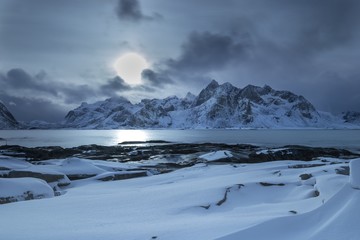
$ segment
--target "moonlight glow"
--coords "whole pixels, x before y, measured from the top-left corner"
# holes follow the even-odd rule
[[[116,71],[118,75],[119,76],[125,80],[128,84],[132,84],[133,85],[142,83],[141,78],[141,72],[150,66],[144,57],[136,53],[128,53],[123,55],[121,57],[117,59],[114,66]]]

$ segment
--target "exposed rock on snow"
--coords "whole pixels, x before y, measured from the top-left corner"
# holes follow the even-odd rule
[[[148,175],[147,171],[126,171],[122,172],[110,173],[105,173],[97,175],[95,178],[95,179],[103,181],[112,181],[128,179],[132,178],[143,177],[148,176]]]
[[[6,176],[6,177],[11,178],[21,178],[28,177],[41,179],[49,183],[53,183],[55,182],[62,186],[71,184],[70,183],[70,182],[66,175],[60,173],[48,172],[45,173],[41,172],[30,171],[22,170],[11,170]]]
[[[354,159],[350,161],[350,183],[352,187],[356,189],[360,189],[360,158],[358,159]]]
[[[311,176],[313,175],[305,173],[303,175],[302,173],[299,177],[302,179],[300,180],[307,180],[313,177]]]

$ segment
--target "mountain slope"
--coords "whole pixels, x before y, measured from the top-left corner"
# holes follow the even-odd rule
[[[343,113],[343,116],[342,117],[346,123],[351,123],[360,125],[360,112],[350,111]]]
[[[0,100],[0,129],[15,129],[19,127],[19,124],[14,117],[2,102]]]
[[[64,126],[72,128],[89,128],[94,129],[121,128],[232,128],[299,128],[310,127],[314,128],[343,127],[344,121],[326,113],[318,112],[312,104],[303,97],[288,91],[277,91],[268,86],[260,87],[249,85],[242,89],[234,86],[229,83],[219,84],[214,80],[196,96],[189,93],[184,99],[174,96],[163,99],[144,99],[139,103],[133,104],[123,97],[113,98],[91,104],[84,103],[77,108],[69,112],[65,118]],[[348,123],[349,127],[355,126]]]

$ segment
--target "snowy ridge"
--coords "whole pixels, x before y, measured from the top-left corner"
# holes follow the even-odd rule
[[[194,128],[198,129],[213,128],[359,128],[360,122],[353,120],[355,116],[351,115],[351,121],[339,116],[317,111],[313,105],[303,97],[288,91],[277,91],[268,86],[260,87],[249,85],[242,89],[235,87],[229,83],[219,84],[214,80],[196,96],[188,93],[184,99],[173,96],[162,99],[145,99],[135,105],[123,97],[109,99],[91,104],[84,103],[67,114],[62,126],[69,128],[106,129],[127,128],[160,128],[185,129]]]

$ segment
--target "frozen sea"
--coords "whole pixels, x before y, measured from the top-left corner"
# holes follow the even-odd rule
[[[203,142],[234,144],[250,144],[273,147],[288,145],[303,145],[315,147],[342,147],[356,149],[360,149],[360,130],[326,130],[322,129],[290,130],[237,130],[231,129],[225,130],[216,129],[218,130],[4,130],[0,131],[0,145],[19,145],[28,147],[45,146],[52,146],[73,147],[81,145],[94,144],[109,146],[114,145],[126,141],[139,141],[162,140],[179,143],[205,143]]]

